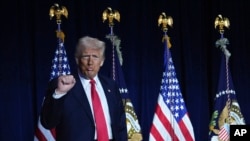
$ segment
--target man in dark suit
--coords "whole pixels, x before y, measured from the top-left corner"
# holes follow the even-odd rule
[[[112,140],[115,141],[128,141],[125,114],[123,105],[121,95],[116,84],[112,79],[102,76],[98,73],[105,59],[105,43],[95,38],[87,36],[80,39],[76,47],[75,57],[78,68],[78,73],[75,75],[63,75],[54,80],[49,83],[47,94],[42,107],[41,120],[42,125],[46,128],[49,129],[55,128],[56,132],[56,141],[92,141],[96,140],[100,141],[100,138],[105,136],[105,132],[107,133],[107,137],[104,141]],[[105,125],[105,131],[100,131],[97,128],[97,121],[94,105],[93,105],[91,92],[92,90],[90,82],[95,81],[96,90],[100,98],[101,108],[103,109],[104,117],[101,125]],[[99,115],[102,112],[98,112]]]

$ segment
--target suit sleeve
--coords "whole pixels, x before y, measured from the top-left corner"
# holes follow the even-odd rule
[[[57,86],[57,79],[53,79],[53,80],[49,82],[47,92],[46,90],[46,95],[44,100],[43,103],[41,111],[41,123],[45,128],[50,129],[55,127],[59,124],[63,106],[63,103],[65,96],[62,97],[58,99],[54,99],[52,95],[53,95]]]

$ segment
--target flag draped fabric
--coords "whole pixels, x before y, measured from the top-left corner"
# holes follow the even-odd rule
[[[54,57],[52,61],[52,65],[51,69],[50,80],[57,77],[61,75],[67,75],[71,73],[69,64],[63,40],[60,36],[63,32],[59,30],[58,32],[57,30],[58,44],[57,49],[56,49]],[[57,140],[55,138],[56,136],[55,129],[48,130],[43,127],[40,121],[40,117],[39,116],[38,123],[38,124],[36,128],[35,133],[34,141],[53,141]]]
[[[222,38],[215,43],[217,44],[218,42],[218,46],[220,46],[223,52],[221,58],[220,72],[219,74],[218,89],[215,98],[214,104],[214,108],[213,112],[209,126],[209,140],[214,141],[229,141],[230,139],[230,126],[231,124],[238,125],[244,125],[245,123],[244,118],[241,112],[240,107],[238,101],[237,103],[236,93],[234,89],[232,78],[228,64],[230,55],[231,55],[229,51],[226,48],[226,44],[228,44],[228,42],[226,38]]]
[[[126,116],[127,126],[128,138],[131,139],[135,139],[132,141],[138,141],[142,140],[141,131],[141,127],[140,127],[136,112],[134,110],[133,105],[129,97],[129,92],[126,85],[122,69],[121,64],[122,66],[122,58],[120,50],[120,40],[117,36],[113,35],[109,35],[105,37],[109,39],[110,39],[113,46],[112,47],[112,66],[111,75],[112,79],[116,81],[119,87],[120,93],[122,94],[122,98],[124,103]]]
[[[155,111],[150,131],[149,137],[149,141],[195,141],[193,129],[185,104],[176,75],[174,64],[171,55],[171,53],[168,47],[169,43],[167,40],[169,38],[165,35],[167,37],[164,43],[164,49],[165,47],[164,56],[164,70],[160,88],[160,92],[158,98],[158,102]]]

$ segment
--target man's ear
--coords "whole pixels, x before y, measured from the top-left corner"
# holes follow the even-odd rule
[[[104,60],[103,60],[100,65],[101,66],[103,66]]]

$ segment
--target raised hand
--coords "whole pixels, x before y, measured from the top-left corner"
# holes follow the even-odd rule
[[[58,77],[58,81],[57,85],[56,94],[65,94],[74,86],[76,81],[73,75],[63,75]]]

